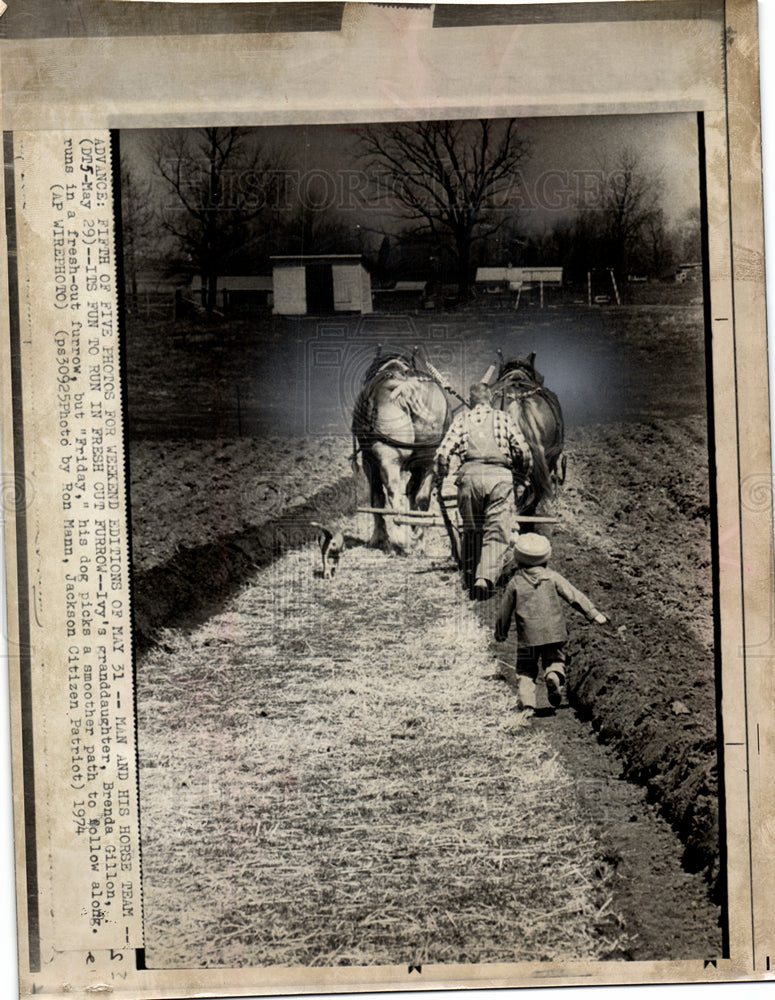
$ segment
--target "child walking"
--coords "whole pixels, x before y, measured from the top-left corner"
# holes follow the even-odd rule
[[[509,633],[512,617],[516,620],[518,644],[516,669],[519,681],[518,698],[520,707],[532,714],[536,707],[536,684],[540,664],[544,670],[547,695],[550,705],[555,708],[561,704],[566,680],[564,647],[567,634],[560,598],[573,606],[591,622],[603,625],[607,620],[584,594],[571,585],[565,578],[547,566],[552,550],[548,538],[534,533],[519,534],[512,544],[512,554],[516,569],[503,594],[496,626],[495,639],[503,642]]]

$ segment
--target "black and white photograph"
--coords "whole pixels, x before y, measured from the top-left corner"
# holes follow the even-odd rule
[[[701,117],[670,115],[398,122],[373,125],[121,131],[119,141],[125,319],[126,402],[147,966],[153,968],[266,965],[338,966],[711,958],[724,954],[726,913],[719,835],[719,737],[714,630],[712,461],[704,296]]]
[[[20,995],[151,998],[724,983],[772,978],[772,682],[775,616],[756,0],[490,4],[14,0],[0,22],[5,215],[0,263],[2,485]]]

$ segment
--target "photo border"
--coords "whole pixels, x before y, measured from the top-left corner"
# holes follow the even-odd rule
[[[772,590],[772,512],[751,509],[745,490],[754,486],[747,476],[766,476],[771,485],[769,431],[755,418],[767,409],[766,387],[755,378],[766,355],[763,280],[761,176],[758,169],[758,70],[756,58],[756,4],[741,1],[724,6],[728,39],[730,27],[734,33],[726,52],[727,195],[729,199],[729,236],[734,355],[738,376],[734,384],[736,424],[740,430],[737,491],[739,589],[741,600],[743,679],[748,818],[748,871],[746,881],[750,888],[750,966],[748,974],[753,978],[763,977],[761,942],[773,942],[773,917],[759,901],[772,896],[773,869],[766,829],[772,818],[771,782],[773,749],[772,708],[772,692],[763,669],[773,653],[771,594]],[[9,32],[7,38],[12,43],[10,72],[3,66],[4,92],[14,94],[4,102],[4,128],[13,130],[51,128],[54,118],[50,108],[44,109],[44,94],[28,87],[34,71],[51,66],[52,52],[48,38],[19,39]],[[403,989],[412,986],[399,976],[383,980],[334,975],[297,982],[282,977],[270,985],[239,985],[239,996],[245,988],[271,992],[318,991],[360,988]],[[84,115],[93,127],[139,127],[137,121],[147,122],[147,111],[135,114],[133,123],[120,124],[127,110],[117,111],[94,91],[89,102],[76,101],[65,108],[65,116],[73,119],[75,128],[83,124]],[[426,989],[471,987],[483,984],[513,985],[506,971],[500,980],[491,965],[471,982],[468,967],[455,967],[455,973],[422,985]],[[650,24],[653,18],[675,17],[677,11],[703,8],[703,3],[674,4],[669,0],[642,0],[638,16]],[[104,37],[67,40],[79,60],[87,53],[104,63]],[[141,985],[138,993],[115,991],[127,996],[144,996],[146,989],[161,990],[164,996],[186,996],[164,975],[150,985]],[[673,964],[671,969],[649,969],[645,978],[625,976],[624,981],[673,981],[682,974]],[[588,18],[607,24],[612,13],[596,15],[601,7],[632,8],[629,2],[611,4],[582,4],[573,6],[589,8]],[[4,385],[4,445],[7,465],[10,434],[8,386]],[[23,609],[23,594],[15,594],[13,580],[9,572],[9,607]],[[752,631],[768,623],[767,637],[754,644],[746,642]],[[658,110],[684,110],[684,95]],[[14,567],[14,544],[7,527],[8,565]],[[16,675],[12,670],[12,707],[19,708]],[[19,58],[35,53],[27,73],[20,69]],[[183,116],[192,125],[203,112],[187,109]],[[17,789],[22,767],[18,753],[13,762]],[[17,860],[24,842],[17,814]],[[13,304],[3,301],[4,323],[9,323]],[[590,983],[589,977],[570,975],[562,981]],[[196,988],[213,989],[212,977],[205,977]],[[737,114],[741,107],[753,109],[741,124]],[[163,110],[164,125],[176,124],[175,116]],[[633,968],[634,963],[607,963],[622,971]],[[604,971],[596,982],[620,982],[622,977],[608,978]],[[13,717],[15,739],[26,729]],[[449,117],[464,117],[457,108],[444,108]],[[714,982],[725,977],[708,974],[696,978]],[[341,32],[349,31],[345,8]],[[54,99],[53,107],[61,113],[62,101]],[[719,277],[711,275],[711,285],[718,288]],[[740,975],[735,961],[729,975]],[[357,45],[356,30],[347,41]],[[31,980],[22,975],[22,981],[29,989]],[[238,995],[235,982],[229,995]],[[21,126],[30,116],[32,126]],[[224,111],[223,121],[234,120]],[[65,57],[58,52],[56,66]],[[207,123],[216,123],[206,111]],[[757,738],[752,739],[756,717]],[[54,87],[56,99],[62,94]],[[190,969],[184,975],[191,981]],[[184,989],[194,990],[190,982]],[[23,878],[23,863],[18,866]]]

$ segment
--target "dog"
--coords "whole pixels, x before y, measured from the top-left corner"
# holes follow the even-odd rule
[[[319,529],[322,533],[319,543],[321,552],[324,579],[331,579],[335,573],[342,553],[345,547],[344,537],[341,531],[333,531],[318,522],[309,522],[315,527]]]

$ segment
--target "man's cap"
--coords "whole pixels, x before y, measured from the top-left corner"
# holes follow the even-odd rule
[[[514,552],[518,562],[529,566],[546,564],[551,555],[552,550],[549,539],[536,533],[527,533],[518,535],[513,544]]]
[[[476,382],[471,385],[469,389],[469,400],[472,404],[475,400],[479,402],[484,401],[490,402],[491,394],[489,386],[485,383],[481,382]]]

